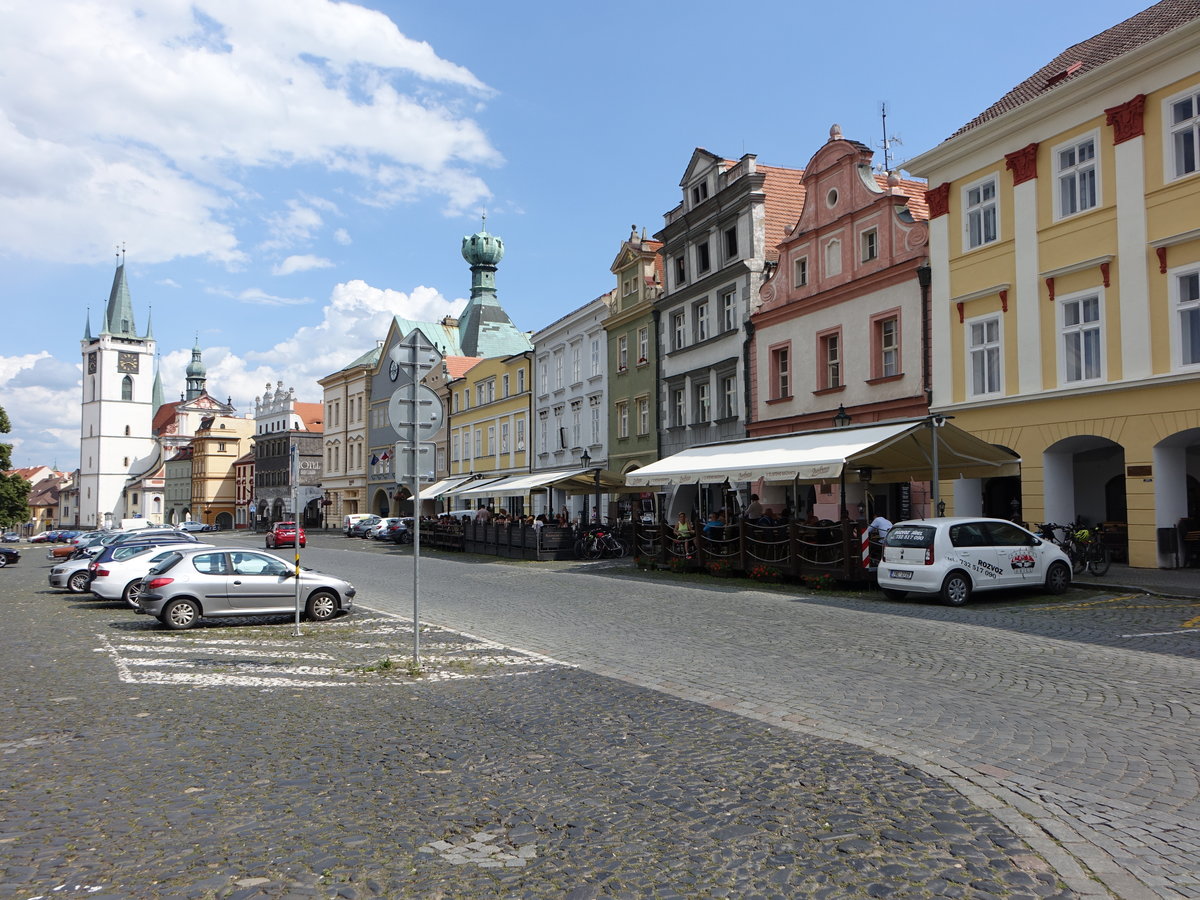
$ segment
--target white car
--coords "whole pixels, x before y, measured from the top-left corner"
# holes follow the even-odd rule
[[[970,517],[957,517],[905,521],[897,524],[887,533],[877,571],[878,584],[889,599],[900,599],[909,593],[937,594],[949,605],[963,605],[976,591],[1027,586],[1058,594],[1071,586],[1071,562],[1060,547],[1006,520]]]
[[[149,570],[173,553],[183,549],[210,548],[214,545],[192,542],[181,543],[119,547],[112,548],[111,558],[89,562],[90,590],[95,596],[104,600],[121,600],[132,609],[139,609],[137,599],[140,594],[140,583]]]

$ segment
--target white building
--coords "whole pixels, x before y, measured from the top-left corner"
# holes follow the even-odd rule
[[[100,334],[93,338],[89,319],[80,348],[83,362],[79,494],[79,524],[85,528],[111,526],[130,514],[134,502],[125,486],[155,473],[161,466],[160,451],[152,433],[154,406],[154,364],[156,345],[149,323],[143,336],[137,333],[123,262],[116,270]],[[153,509],[150,498],[138,497],[138,510]]]
[[[585,467],[608,468],[608,337],[604,327],[615,298],[615,291],[610,291],[557,320],[534,334],[533,451],[531,471],[571,470]],[[553,510],[567,506],[572,519],[583,521],[595,503],[594,497],[560,495],[555,500]],[[534,516],[547,511],[544,493],[535,492],[532,496]],[[602,495],[601,516],[607,503]],[[580,461],[585,452],[589,458],[586,464]]]

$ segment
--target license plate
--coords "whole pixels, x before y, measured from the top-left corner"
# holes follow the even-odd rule
[[[913,573],[909,570],[889,570],[889,577],[899,580],[911,580]]]

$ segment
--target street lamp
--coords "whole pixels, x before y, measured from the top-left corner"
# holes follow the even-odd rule
[[[850,424],[852,417],[846,411],[843,404],[839,404],[837,412],[833,418],[833,425],[837,428],[845,428]]]
[[[594,470],[595,498],[595,505],[594,505],[596,520],[595,524],[600,525],[600,468],[597,466]],[[581,464],[586,469],[590,467],[592,460],[586,448],[581,452]]]

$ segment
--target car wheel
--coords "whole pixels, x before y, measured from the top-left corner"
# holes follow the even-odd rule
[[[1046,575],[1045,586],[1047,593],[1058,594],[1064,593],[1071,585],[1071,573],[1069,567],[1060,560],[1051,564]]]
[[[274,549],[274,545],[275,546],[273,537],[268,536],[265,541],[265,547],[268,549]]]
[[[301,549],[306,547],[306,541],[302,541],[300,544]]]
[[[193,627],[200,617],[200,608],[195,601],[185,598],[181,598],[169,602],[163,610],[160,619],[163,625],[171,630],[184,630]]]
[[[0,568],[7,566],[8,560],[6,555],[0,554]]]
[[[969,577],[961,572],[951,572],[944,580],[941,591],[942,599],[947,605],[960,606],[966,603],[970,598],[972,587]]]
[[[70,593],[84,593],[87,589],[90,582],[90,577],[87,570],[81,570],[72,574],[68,580],[67,586]]]
[[[334,617],[338,610],[338,598],[330,591],[318,591],[310,596],[306,608],[306,615],[310,620],[318,622],[326,621]]]
[[[138,599],[141,593],[141,579],[136,579],[127,584],[122,594],[122,599],[125,604],[132,609],[139,609]]]
[[[887,599],[894,601],[899,601],[904,599],[907,595],[908,591],[890,588],[881,588],[882,592]]]

